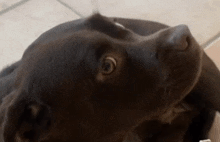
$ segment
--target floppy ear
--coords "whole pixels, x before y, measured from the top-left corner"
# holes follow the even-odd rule
[[[46,136],[48,130],[51,124],[51,117],[50,108],[47,106],[33,99],[28,98],[19,96],[19,99],[18,97],[14,100],[12,101],[11,105],[7,108],[6,115],[4,118],[3,127],[3,136],[4,142],[26,141],[32,141],[32,142],[36,141],[36,142],[42,139]]]
[[[213,109],[217,111],[220,111],[220,74],[219,70],[211,59],[205,53],[203,54],[202,63],[202,72],[198,82],[196,86],[187,98],[189,100],[194,103],[198,104],[201,107],[207,107]]]

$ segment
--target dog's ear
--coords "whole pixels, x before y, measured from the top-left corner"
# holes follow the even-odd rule
[[[51,123],[51,115],[50,108],[46,105],[40,103],[34,99],[30,99],[22,97],[16,98],[18,99],[13,100],[9,107],[7,108],[6,115],[4,118],[3,127],[3,138],[5,142],[26,141],[38,141],[44,139],[50,127]]]
[[[200,107],[205,107],[213,109],[220,112],[220,74],[219,70],[213,61],[204,53],[203,55],[202,62],[202,72],[198,82],[196,86],[186,99],[190,102],[196,104]]]

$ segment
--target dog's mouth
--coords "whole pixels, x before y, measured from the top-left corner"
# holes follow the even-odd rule
[[[174,120],[182,114],[186,112],[192,111],[193,107],[188,104],[184,102],[181,102],[177,104],[171,108],[166,110],[167,111],[163,111],[165,112],[161,114],[163,115],[158,116],[157,119],[158,120],[162,123],[165,124],[171,124],[173,120]]]

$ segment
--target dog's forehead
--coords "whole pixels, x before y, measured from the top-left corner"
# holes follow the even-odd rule
[[[57,82],[63,82],[67,78],[71,78],[71,76],[75,79],[80,78],[80,74],[82,74],[89,66],[81,66],[86,63],[85,58],[89,58],[89,64],[93,64],[92,62],[96,57],[93,53],[100,49],[100,48],[109,50],[110,49],[118,49],[118,47],[123,50],[124,44],[128,45],[127,41],[120,40],[126,35],[120,32],[124,30],[123,27],[117,25],[113,22],[107,18],[103,17],[99,15],[94,15],[89,18],[69,23],[65,23],[46,32],[29,47],[24,54],[23,59],[23,63],[20,68],[19,81],[23,80],[27,81],[28,86],[33,86],[33,80],[35,80],[35,83],[42,84],[42,86],[55,85],[60,83]],[[117,45],[117,47],[113,46]]]
[[[76,34],[76,32],[85,31],[86,31],[87,34],[91,33],[94,31],[104,34],[105,34],[113,38],[120,39],[125,39],[127,35],[128,36],[132,36],[131,35],[135,36],[136,34],[131,31],[128,29],[127,29],[122,25],[114,20],[114,18],[105,17],[99,14],[95,14],[91,16],[90,17],[73,21],[62,24],[54,28],[46,33],[52,35],[52,33],[61,34],[67,34],[65,35],[72,34]]]
[[[98,32],[104,33],[114,38],[123,38],[127,35],[125,34],[130,34],[130,31],[129,31],[122,25],[114,21],[114,19],[112,19],[99,15],[101,14],[96,14],[94,15],[93,15],[85,20],[85,21],[87,28],[89,28],[93,30],[100,31]]]
[[[86,18],[80,19],[64,23],[57,26],[49,30],[44,33],[38,38],[28,47],[24,53],[23,57],[27,55],[32,49],[36,49],[40,48],[40,46],[51,43],[58,42],[69,37],[74,36],[80,35],[79,38],[72,38],[72,39],[68,41],[66,39],[66,42],[77,42],[80,40],[85,40],[86,42],[87,38],[85,37],[89,37],[91,39],[97,39],[101,37],[105,37],[109,39],[119,40],[123,42],[137,41],[141,39],[141,37],[130,30],[123,27],[124,26],[120,24],[116,22],[115,23],[113,18],[109,18],[99,15],[101,14],[96,14]]]

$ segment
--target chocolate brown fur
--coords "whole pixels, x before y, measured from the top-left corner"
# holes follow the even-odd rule
[[[2,99],[1,110],[0,108],[2,138],[6,142],[28,141],[57,142],[141,142],[149,141],[154,142],[196,142],[201,138],[205,138],[214,116],[211,110],[219,110],[218,95],[214,90],[218,91],[218,88],[213,88],[211,84],[213,79],[218,87],[219,71],[195,40],[186,25],[171,27],[156,22],[117,18],[108,18],[97,14],[88,18],[76,20],[59,25],[43,34],[27,48],[21,60],[0,73],[0,95]],[[106,57],[114,58],[117,62],[115,69],[109,74],[104,73],[102,65]],[[194,126],[197,122],[201,122],[199,126]],[[205,116],[204,121],[198,121]],[[116,22],[125,27],[118,26]]]

